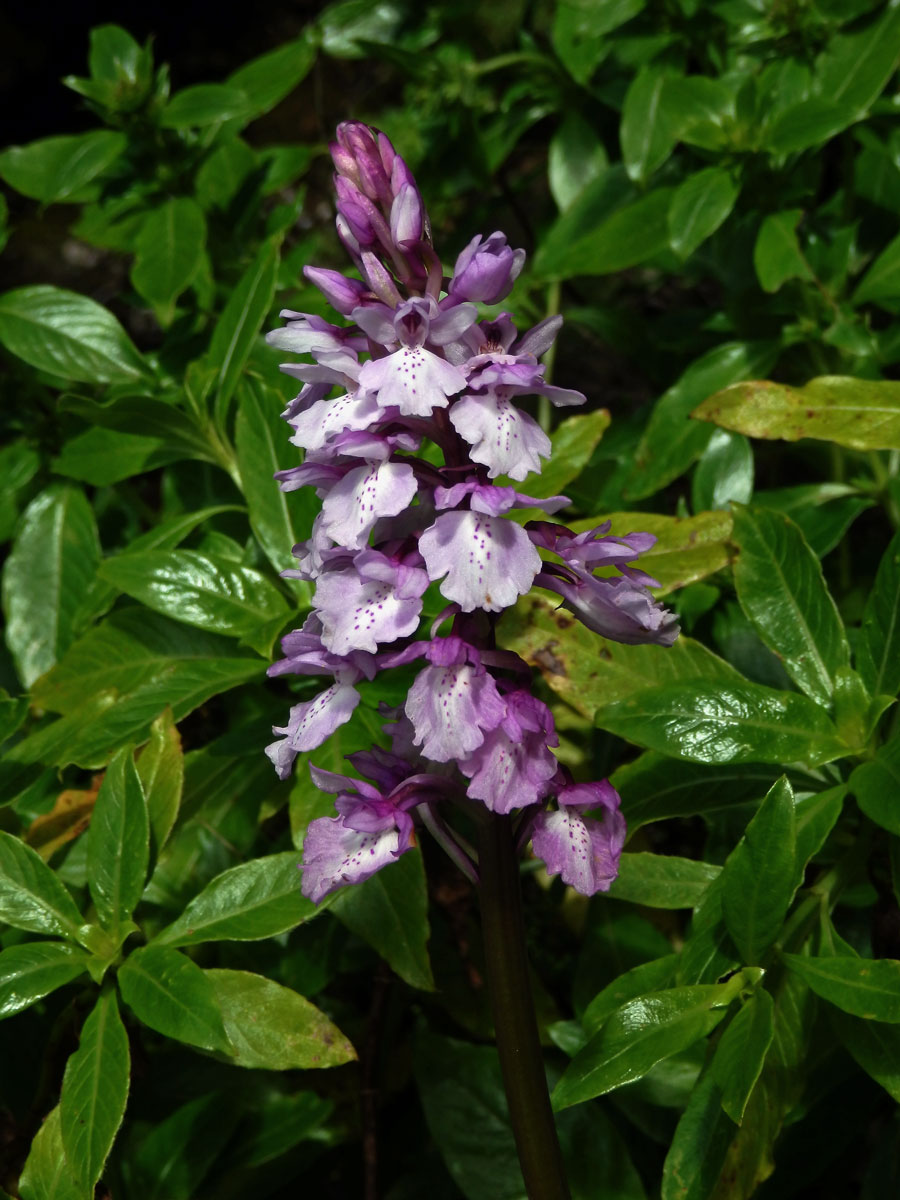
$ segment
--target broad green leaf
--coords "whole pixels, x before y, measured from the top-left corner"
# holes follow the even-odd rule
[[[150,946],[132,951],[118,971],[118,981],[123,998],[136,1017],[149,1027],[166,1036],[206,1049],[233,1055],[234,1051],[225,1032],[222,1016],[213,985],[204,972],[187,957],[173,948],[161,946]]]
[[[610,778],[620,795],[630,834],[649,822],[675,817],[702,815],[759,799],[770,789],[781,770],[764,764],[728,765],[706,765],[680,761],[650,751],[616,770]],[[806,780],[797,772],[790,772],[795,788],[815,786],[814,780]]]
[[[861,808],[869,817],[883,828],[896,835],[900,835],[900,736],[895,736],[881,747],[873,759],[856,767],[850,778],[850,787]]]
[[[629,177],[636,182],[643,183],[666,161],[675,146],[676,133],[664,100],[666,74],[664,69],[653,65],[643,67],[633,78],[624,97],[620,130],[622,157]]]
[[[267,316],[273,300],[279,260],[279,239],[271,239],[262,245],[256,257],[231,292],[224,310],[217,320],[209,349],[209,365],[218,369],[216,409],[217,414],[226,410],[262,325]]]
[[[701,644],[682,635],[670,649],[653,646],[628,646],[601,638],[542,596],[534,594],[522,600],[506,614],[500,628],[500,640],[503,647],[514,651],[540,670],[547,684],[578,711],[592,720],[600,721],[608,706],[653,684],[706,678],[719,684],[740,684],[743,678],[724,661]]]
[[[824,483],[816,485],[806,485],[756,492],[754,499],[759,506],[786,513],[801,530],[809,546],[818,557],[822,558],[837,546],[854,520],[873,503],[871,497],[861,496],[852,487],[842,484]]]
[[[82,1029],[78,1048],[68,1061],[63,1081],[59,1107],[61,1132],[66,1159],[81,1184],[91,1187],[98,1181],[123,1118],[129,1089],[130,1061],[128,1036],[118,1011],[115,991],[110,989],[102,993]]]
[[[789,279],[798,278],[808,280],[812,278],[812,272],[800,249],[796,233],[796,228],[803,215],[802,210],[795,209],[767,215],[762,222],[753,251],[754,268],[761,287],[767,292],[774,293]]]
[[[48,1114],[35,1137],[19,1180],[19,1192],[22,1200],[93,1200],[94,1189],[78,1185],[65,1156],[60,1125],[60,1111],[58,1105]]]
[[[309,535],[320,504],[310,488],[291,494],[290,501],[274,479],[274,472],[290,464],[284,439],[285,426],[280,414],[284,400],[275,390],[253,378],[240,383],[235,441],[242,488],[247,501],[253,532],[275,569],[280,571],[297,566],[290,549]],[[298,580],[295,585],[299,593],[309,597],[309,586]]]
[[[689,985],[714,982],[739,965],[739,954],[730,938],[724,921],[722,900],[724,881],[721,873],[704,894],[694,913],[691,925],[680,954],[676,974],[676,983]]]
[[[0,952],[0,1018],[8,1017],[28,1007],[51,992],[77,978],[86,971],[89,955],[85,952],[67,944],[55,942],[27,942],[8,947]]]
[[[154,860],[158,858],[159,853],[167,840],[178,814],[183,789],[184,763],[180,736],[170,709],[166,710],[151,726],[150,740],[141,753],[137,763],[137,771],[146,801]]]
[[[319,1096],[312,1090],[294,1092],[289,1094],[273,1089],[265,1093],[264,1104],[254,1110],[253,1126],[245,1125],[238,1133],[234,1143],[229,1148],[229,1161],[244,1167],[257,1167],[276,1159],[303,1141],[320,1139],[328,1143],[335,1139],[325,1125],[334,1110],[334,1103]]]
[[[728,1006],[745,984],[745,974],[741,971],[726,983],[669,989],[630,1000],[614,1013],[568,1066],[552,1095],[553,1106],[557,1111],[606,1093],[642,1077],[658,1062],[686,1048],[707,1035],[722,1019]]]
[[[539,278],[560,279],[581,275],[601,275],[610,274],[645,261],[668,247],[668,214],[672,188],[658,188],[614,211],[592,227],[584,221],[596,193],[605,196],[605,175],[587,186],[572,207],[563,214],[548,234],[534,260],[534,271]],[[578,231],[573,237],[572,228]]]
[[[198,203],[205,209],[215,207],[225,210],[238,193],[247,178],[257,165],[257,158],[252,149],[241,138],[233,138],[220,142],[196,173],[195,193]]]
[[[839,817],[848,791],[848,784],[841,784],[831,788],[795,799],[796,837],[796,852],[794,882],[796,888],[801,885],[807,864],[821,849]]]
[[[119,395],[109,403],[99,403],[80,395],[70,394],[61,398],[60,409],[66,412],[74,412],[83,417],[89,425],[115,430],[119,432],[155,439],[164,447],[179,451],[181,457],[189,457],[222,464],[208,435],[193,418],[177,407],[172,398],[165,400],[139,396]]]
[[[322,1068],[340,1065],[356,1059],[356,1053],[351,1043],[327,1017],[300,994],[252,972],[217,969],[204,971],[222,1013],[226,1032],[233,1047],[235,1064],[242,1067],[275,1070]]]
[[[553,46],[566,68],[578,83],[587,84],[606,52],[610,43],[606,35],[641,12],[647,0],[561,0],[556,6],[552,34]]]
[[[152,211],[143,222],[135,243],[136,256],[130,274],[132,283],[141,296],[155,307],[166,325],[173,319],[175,301],[194,278],[202,262],[206,240],[206,224],[202,210],[194,200],[188,197],[170,198],[159,208]]]
[[[858,668],[864,682],[872,694],[896,695],[900,687],[900,534],[895,534],[880,562],[874,585],[869,594],[864,613],[857,652]]]
[[[259,657],[236,651],[226,639],[190,629],[140,607],[119,609],[70,648],[63,661],[43,678],[33,692],[35,703],[66,716],[16,745],[14,756],[17,761],[77,762],[90,768],[104,765],[113,751],[126,742],[139,743],[147,739],[151,725],[168,704],[177,723],[211,696],[262,675]]]
[[[900,47],[900,13],[894,5],[882,7],[880,18],[869,22],[863,29],[854,32],[838,34],[830,39],[817,64],[816,81],[821,95],[848,107],[861,116],[876,100],[896,70]]]
[[[400,977],[413,987],[429,992],[435,987],[427,949],[429,935],[427,891],[421,853],[414,849],[363,883],[340,890],[332,904],[331,909],[351,931],[366,940]]]
[[[189,451],[181,444],[164,437],[133,434],[98,427],[88,429],[67,441],[59,454],[51,460],[52,469],[57,474],[99,487],[104,487],[185,458],[202,457]]]
[[[628,853],[621,856],[618,876],[609,890],[610,897],[656,908],[674,909],[695,907],[711,882],[718,876],[721,867],[672,855],[660,855],[648,853]]]
[[[764,146],[767,151],[777,155],[792,154],[825,143],[855,121],[854,109],[845,102],[837,103],[830,99],[814,96],[803,100],[781,111],[770,123],[765,134]]]
[[[18,522],[21,494],[40,468],[41,460],[35,449],[23,440],[15,440],[0,448],[0,540],[5,542],[11,538]]]
[[[603,519],[611,522],[610,534],[621,537],[637,530],[653,534],[657,539],[654,545],[640,557],[640,564],[661,586],[652,590],[656,597],[664,596],[688,584],[704,578],[728,565],[733,553],[731,548],[732,518],[727,512],[698,512],[694,517],[674,517],[654,513],[632,512],[609,513]],[[601,517],[570,522],[571,528],[580,533],[602,524]]]
[[[722,874],[723,913],[729,933],[747,964],[758,964],[777,938],[795,890],[796,824],[792,788],[785,777],[771,788],[741,839],[726,861]]]
[[[722,1105],[722,1090],[712,1071],[707,1071],[696,1085],[674,1131],[663,1169],[661,1200],[707,1200],[712,1195],[735,1130]]]
[[[207,126],[234,119],[247,120],[253,115],[253,106],[249,98],[240,88],[224,84],[201,84],[183,89],[175,94],[161,114],[160,122],[164,128],[181,129]]]
[[[609,984],[590,1002],[582,1015],[582,1024],[587,1035],[591,1036],[599,1031],[607,1019],[627,1002],[637,997],[673,984],[677,955],[671,954],[661,958],[642,963],[626,971]]]
[[[127,143],[125,135],[111,130],[98,130],[85,134],[45,138],[25,146],[11,146],[0,153],[0,175],[11,187],[27,196],[47,204],[74,199],[95,178],[103,173],[123,152]]]
[[[113,24],[92,28],[90,35],[89,68],[93,79],[114,83],[138,81],[144,67],[144,52],[136,41],[125,29]]]
[[[676,127],[678,139],[707,150],[722,151],[733,136],[735,109],[734,90],[722,80],[700,75],[671,75],[667,81],[664,102],[670,117]]]
[[[690,365],[680,378],[656,403],[634,456],[634,467],[624,489],[626,498],[638,500],[651,495],[686,471],[705,449],[710,439],[709,431],[687,419],[699,402],[727,385],[770,369],[777,355],[777,343],[770,341],[725,343],[706,353]]]
[[[900,1031],[893,1025],[849,1016],[840,1010],[832,1009],[829,1016],[837,1031],[840,1042],[850,1053],[862,1069],[880,1084],[893,1098],[896,1102],[900,1104]]]
[[[719,682],[706,678],[698,678],[692,682],[665,683],[645,688],[605,706],[595,717],[600,726],[639,745],[694,762],[717,763],[768,762],[799,762],[811,767],[830,761],[847,751],[822,708],[802,695],[779,691],[746,681]]]
[[[799,388],[763,380],[735,384],[709,397],[691,414],[696,418],[754,437],[776,440],[796,441],[802,438],[816,438],[859,450],[900,449],[900,382],[866,380],[840,376],[822,376]]]
[[[78,941],[83,920],[69,892],[54,872],[42,860],[37,853],[14,836],[4,831],[0,831],[0,920],[17,928]]]
[[[89,889],[103,927],[115,933],[128,921],[143,891],[149,860],[149,821],[146,801],[130,748],[125,747],[118,752],[108,766],[95,804],[87,839],[87,870]]]
[[[608,165],[607,154],[592,125],[574,110],[565,114],[557,131],[550,142],[548,153],[548,178],[550,190],[557,205],[562,212],[568,209],[587,184],[599,176]]]
[[[721,1089],[721,1106],[736,1124],[741,1125],[749,1097],[763,1068],[766,1056],[774,1036],[774,1003],[770,994],[763,988],[757,988],[736,1015],[724,1033],[716,1049],[711,1065],[711,1073]]]
[[[299,855],[292,851],[258,858],[231,868],[215,878],[190,902],[182,915],[155,937],[154,944],[181,946],[216,940],[251,941],[277,936],[312,918],[320,909],[300,894]]]
[[[847,1013],[868,1020],[893,1024],[900,1023],[900,962],[892,959],[869,959],[854,957],[810,957],[794,954],[783,953],[782,957],[792,972],[798,975],[816,994]]]
[[[572,416],[561,422],[551,435],[552,455],[539,475],[531,474],[521,486],[526,495],[544,498],[560,494],[567,485],[578,477],[587,465],[610,422],[609,412],[603,408],[589,413]],[[515,510],[515,517],[522,521],[542,518],[541,510],[529,509]],[[504,476],[502,482],[508,482]]]
[[[242,638],[261,652],[266,652],[276,634],[289,617],[291,611],[278,588],[259,572],[221,557],[190,550],[157,551],[121,555],[104,561],[99,574],[119,589],[152,609],[176,620],[209,631]]]
[[[146,365],[123,328],[109,311],[86,296],[49,285],[35,285],[0,294],[0,342],[13,354],[40,370],[64,379],[91,383],[132,382],[147,374]]]
[[[6,638],[22,682],[27,687],[56,664],[77,635],[80,605],[94,578],[100,559],[100,545],[93,511],[81,490],[56,484],[41,492],[27,507],[3,573],[3,606],[7,621]]]
[[[730,171],[723,167],[707,167],[689,176],[674,191],[668,215],[669,245],[682,260],[686,259],[723,224],[731,212],[739,194],[739,187]]]
[[[882,300],[895,300],[900,298],[900,235],[891,241],[869,268],[853,295],[853,304],[859,304]]]
[[[793,680],[816,702],[827,707],[834,693],[834,680],[839,669],[849,665],[849,648],[840,616],[825,582],[820,562],[808,547],[799,529],[786,516],[762,508],[734,506],[734,539],[741,551],[733,571],[739,602],[765,644],[776,653]]]
[[[232,73],[226,81],[228,86],[239,89],[247,99],[254,115],[260,115],[272,109],[304,79],[315,61],[316,47],[314,39],[307,36],[302,36],[250,61]]]
[[[123,1173],[130,1191],[141,1200],[195,1200],[204,1179],[217,1159],[226,1156],[241,1114],[239,1104],[221,1089],[195,1097],[153,1124],[123,1157]]]
[[[749,502],[753,493],[754,469],[753,451],[747,439],[741,435],[724,430],[715,430],[694,471],[692,482],[692,504],[695,511],[728,509],[732,501],[745,504]]]

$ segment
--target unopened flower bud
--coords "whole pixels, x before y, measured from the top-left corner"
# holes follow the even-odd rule
[[[347,278],[338,272],[328,269],[305,266],[303,272],[306,278],[319,289],[333,308],[343,315],[348,316],[360,303],[367,290],[365,285],[360,281]]]
[[[525,259],[525,250],[513,250],[508,244],[504,234],[497,231],[484,240],[478,234],[461,253],[458,257],[449,291],[455,300],[470,300],[491,304],[502,300],[510,291],[523,266]]]

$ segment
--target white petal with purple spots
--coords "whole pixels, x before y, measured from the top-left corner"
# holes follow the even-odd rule
[[[428,581],[424,571],[414,573],[421,576],[421,591],[416,595],[401,595],[412,590],[409,586],[398,591],[392,581],[361,579],[356,569],[320,575],[313,602],[323,624],[322,642],[335,654],[344,655],[353,650],[376,652],[379,643],[386,643],[415,632],[422,606],[421,596],[427,586]]]
[[[551,441],[533,418],[517,409],[509,400],[491,393],[483,395],[466,395],[455,404],[450,413],[450,419],[457,431],[471,446],[471,459],[488,466],[490,479],[504,473],[515,480],[524,480],[530,472],[541,472],[540,457],[550,457]]]
[[[323,504],[321,532],[343,547],[357,549],[366,545],[371,528],[382,517],[396,515],[409,506],[418,489],[412,467],[405,464],[383,462],[375,464],[371,463],[352,470],[330,491]]]
[[[343,818],[318,818],[310,823],[304,840],[302,893],[315,903],[319,903],[326,895],[346,884],[362,882],[399,857],[412,843],[400,844],[400,833],[396,827],[370,833],[360,832],[346,827]]]
[[[378,393],[378,402],[382,407],[397,406],[402,415],[428,417],[436,407],[445,408],[448,404],[447,397],[461,391],[466,385],[466,378],[459,369],[420,346],[405,346],[389,356],[366,363],[360,374],[360,385]]]
[[[447,575],[440,587],[442,594],[468,612],[480,608],[490,611],[499,611],[513,604],[519,596],[528,592],[542,562],[525,531],[507,518],[468,511],[454,511],[441,514],[423,534],[419,546],[431,581]]]
[[[272,732],[285,735],[284,741],[276,741],[266,748],[266,753],[275,766],[281,778],[287,778],[297,753],[313,749],[320,745],[341,725],[348,721],[360,700],[359,694],[352,685],[336,683],[311,700],[294,706],[290,710],[289,721],[287,727],[275,727]]]
[[[555,812],[542,813],[536,818],[532,841],[535,854],[545,862],[549,875],[559,874],[565,882],[584,895],[608,890],[618,871],[618,860],[610,851],[609,838],[599,821],[592,820],[586,821],[578,810],[562,809]]]
[[[505,706],[492,677],[484,670],[463,663],[444,666],[428,666],[419,673],[408,694],[405,711],[415,730],[414,744],[422,747],[422,755],[436,762],[446,762],[463,758],[482,743],[485,730],[495,728],[504,717]]]
[[[291,420],[295,431],[290,441],[309,452],[321,449],[330,437],[345,430],[357,431],[366,429],[380,414],[381,410],[374,396],[365,392],[351,392],[331,400],[320,400]]]

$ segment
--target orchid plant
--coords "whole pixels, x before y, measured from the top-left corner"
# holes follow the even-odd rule
[[[309,766],[317,788],[336,795],[337,816],[311,821],[303,848],[303,893],[316,903],[343,886],[364,881],[412,848],[417,824],[428,830],[469,878],[482,884],[482,906],[517,906],[516,880],[499,893],[484,874],[503,871],[486,850],[499,836],[508,856],[529,841],[547,869],[586,896],[610,889],[627,833],[618,795],[608,781],[580,782],[552,754],[559,741],[550,709],[533,691],[530,667],[516,654],[498,647],[497,624],[503,612],[535,585],[552,593],[586,627],[616,642],[671,645],[678,635],[678,622],[648,591],[657,582],[632,563],[657,540],[646,532],[611,537],[608,523],[579,535],[548,519],[518,524],[511,511],[536,507],[551,515],[570,503],[564,495],[537,500],[502,480],[524,481],[551,453],[548,435],[516,400],[536,394],[561,407],[584,403],[583,394],[551,385],[538,358],[551,347],[563,320],[553,316],[521,335],[506,311],[479,320],[478,304],[497,305],[509,294],[526,257],[499,232],[472,238],[446,279],[417,183],[385,134],[358,122],[344,122],[331,149],[336,172],[337,230],[362,279],[310,266],[303,270],[348,325],[285,309],[286,327],[267,336],[278,349],[311,356],[313,364],[282,366],[304,385],[283,414],[304,462],[277,474],[282,490],[314,487],[323,504],[309,539],[293,548],[299,565],[284,573],[315,585],[312,610],[302,628],[287,635],[270,674],[327,675],[333,680],[323,692],[294,706],[267,752],[282,779],[290,774],[297,754],[315,749],[351,716],[360,699],[355,684],[390,669],[425,660],[402,706],[383,709],[391,746],[348,756],[362,780]],[[483,912],[497,1035],[523,1171],[534,1196],[551,1195],[549,1175],[560,1175],[532,1013],[527,1022],[534,1068],[521,1113],[520,1031],[496,997],[518,993],[517,1005],[530,1007],[524,957],[519,957],[517,987],[510,988],[508,932],[497,912]],[[482,852],[477,860],[448,813],[455,804],[468,809],[480,827]],[[446,604],[433,620],[423,619],[423,597],[435,583]],[[541,1139],[534,1141],[528,1108],[542,1109]]]

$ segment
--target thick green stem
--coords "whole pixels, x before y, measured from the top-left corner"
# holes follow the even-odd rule
[[[528,972],[517,856],[510,817],[485,811],[479,822],[479,871],[485,963],[499,1055],[517,1149],[529,1200],[569,1200],[569,1193],[550,1103]]]

